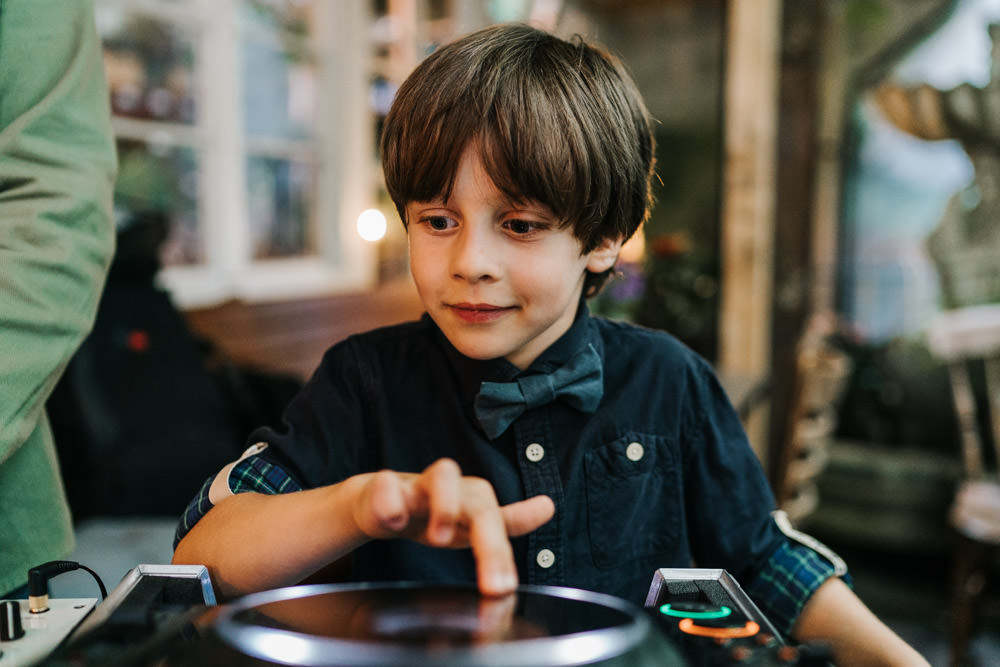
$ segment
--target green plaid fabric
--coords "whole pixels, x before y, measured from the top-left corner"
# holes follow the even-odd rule
[[[763,569],[744,589],[753,598],[783,636],[788,637],[798,615],[816,589],[835,573],[835,566],[810,548],[791,542],[781,545],[771,556]],[[845,576],[845,581],[850,582]]]
[[[232,470],[229,477],[229,487],[234,494],[248,491],[269,494],[279,494],[302,490],[301,486],[283,469],[266,461],[258,456],[250,456],[237,464]]]
[[[266,461],[259,456],[253,455],[239,461],[231,470],[229,476],[229,486],[232,493],[253,492],[271,494],[287,493],[301,490],[301,485],[296,481],[283,469]],[[209,498],[209,490],[216,476],[212,476],[205,481],[196,497],[189,503],[182,516],[175,533],[174,548],[187,533],[213,506]]]

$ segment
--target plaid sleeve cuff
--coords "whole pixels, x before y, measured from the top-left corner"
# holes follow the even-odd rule
[[[297,491],[301,490],[301,486],[281,467],[271,463],[256,455],[252,455],[237,462],[229,472],[228,486],[232,493],[254,492],[272,495]],[[211,488],[216,476],[214,475],[205,481],[199,492],[187,506],[177,526],[173,545],[175,549],[180,541],[203,516],[214,506],[209,496]]]
[[[763,568],[745,589],[757,603],[783,636],[790,636],[790,632],[802,609],[813,593],[829,578],[837,574],[837,567],[810,548],[791,542],[785,542],[772,554]],[[850,583],[849,578],[844,579]]]
[[[301,485],[297,482],[282,468],[255,455],[239,461],[231,471],[229,477],[229,487],[233,493],[254,492],[273,495],[298,491],[302,489]]]
[[[181,540],[197,522],[203,516],[211,509],[213,505],[209,499],[209,490],[216,476],[212,475],[203,484],[197,495],[191,500],[182,515],[175,531],[173,546],[175,550],[178,544]]]

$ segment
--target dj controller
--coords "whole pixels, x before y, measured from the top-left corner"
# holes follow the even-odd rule
[[[473,586],[433,586],[419,583],[310,585],[277,589],[246,596],[227,604],[217,604],[207,570],[201,566],[139,565],[103,600],[50,600],[47,612],[32,611],[26,601],[3,601],[0,635],[0,667],[39,665],[47,667],[139,667],[304,665],[312,667],[379,666],[547,667],[589,665],[632,667],[754,665],[828,666],[831,657],[824,645],[788,645],[726,570],[662,569],[655,571],[644,608],[608,595],[561,587],[523,586],[504,598],[481,596]]]

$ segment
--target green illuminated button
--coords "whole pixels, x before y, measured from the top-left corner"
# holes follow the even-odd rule
[[[728,607],[701,602],[682,601],[673,603],[666,603],[659,608],[662,614],[680,618],[703,619],[714,619],[726,617],[730,615],[733,611]]]

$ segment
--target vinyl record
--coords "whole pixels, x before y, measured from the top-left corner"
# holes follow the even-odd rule
[[[325,667],[391,665],[554,667],[588,664],[641,666],[685,664],[671,645],[653,626],[641,609],[619,598],[575,589],[526,585],[504,598],[481,596],[473,586],[430,586],[423,584],[398,583],[306,586],[286,588],[250,595],[222,608],[215,621],[215,632],[223,641],[244,655],[273,663]]]

